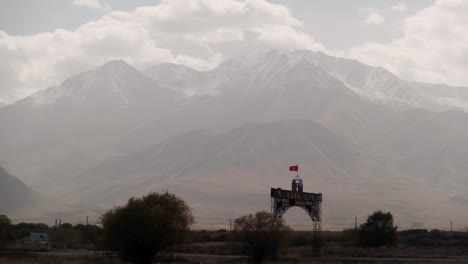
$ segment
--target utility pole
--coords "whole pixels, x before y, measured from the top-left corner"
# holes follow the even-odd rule
[[[55,219],[55,229],[57,229],[57,219]]]
[[[357,230],[358,229],[357,224],[357,217],[355,217],[355,229]]]
[[[230,219],[230,231],[232,231],[232,219]]]
[[[453,229],[452,220],[450,220],[450,231],[453,232]]]
[[[88,221],[88,216],[86,216],[86,226],[88,227],[89,222]]]

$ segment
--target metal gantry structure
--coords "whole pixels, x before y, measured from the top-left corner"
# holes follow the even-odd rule
[[[313,222],[313,226],[314,236],[319,237],[322,229],[321,205],[322,201],[322,193],[311,193],[303,192],[303,184],[302,179],[297,176],[292,180],[292,190],[284,190],[280,188],[271,188],[271,211],[274,217],[281,218],[286,212],[290,208],[296,206],[301,208],[305,210]]]

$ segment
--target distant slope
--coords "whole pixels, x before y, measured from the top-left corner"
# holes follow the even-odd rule
[[[9,174],[4,168],[0,167],[0,212],[7,213],[13,212],[19,209],[36,204],[41,200],[40,195],[35,192],[28,187],[22,182],[15,177]]]
[[[424,83],[410,82],[410,85],[420,93],[425,95],[428,98],[442,105],[450,106],[454,108],[462,109],[463,111],[468,112],[468,87],[456,87],[440,84],[430,84]]]
[[[414,219],[416,210],[420,215],[428,215],[432,210],[424,200],[431,195],[426,189],[418,187],[421,183],[398,174],[370,155],[363,149],[344,138],[336,135],[321,125],[310,121],[298,120],[251,124],[217,135],[212,135],[202,131],[190,133],[177,137],[134,154],[109,160],[83,173],[62,192],[64,200],[86,202],[106,207],[118,201],[122,202],[131,195],[139,196],[150,191],[160,191],[166,189],[178,193],[188,200],[198,216],[207,213],[232,217],[247,212],[268,208],[269,204],[269,187],[277,187],[290,188],[290,180],[294,175],[287,172],[288,165],[299,162],[306,191],[323,192],[327,204],[325,213],[336,225],[343,224],[351,213],[365,214],[377,204],[379,208],[405,215],[406,219]],[[432,197],[433,203],[438,205],[440,211],[448,210],[441,197]]]
[[[116,141],[134,129],[161,116],[174,109],[176,94],[172,91],[159,86],[130,65],[122,61],[112,61],[100,67],[65,80],[61,85],[46,89],[0,110],[0,122],[9,125],[0,127],[0,163],[6,166],[19,177],[35,188],[48,188],[66,180],[77,172],[91,166],[96,162],[114,154],[109,148],[113,148]]]
[[[463,196],[468,202],[468,177],[465,176],[468,169],[468,163],[466,159],[468,156],[468,115],[459,111],[447,111],[426,117],[410,124],[401,124],[394,129],[389,135],[383,146],[384,149],[392,153],[396,158],[391,162],[396,169],[415,178],[424,179],[432,185],[446,191],[448,195],[459,196]]]
[[[235,128],[253,122],[267,122],[292,119],[304,119],[319,122],[336,133],[347,131],[344,135],[354,142],[369,144],[396,122],[400,114],[385,105],[378,104],[353,92],[344,84],[321,68],[316,66],[312,60],[303,56],[293,56],[288,52],[273,51],[242,59],[226,61],[213,71],[196,73],[217,78],[208,78],[215,89],[203,96],[204,88],[195,84],[191,86],[197,96],[188,99],[183,111],[136,130],[122,141],[124,146],[142,146],[146,143],[154,141],[155,131],[173,135],[192,130],[204,128],[219,131]],[[174,71],[178,73],[186,71],[184,66],[163,64],[158,67],[159,72]],[[171,78],[163,78],[165,83],[170,83]],[[220,84],[215,84],[220,80],[225,80]],[[160,74],[153,78],[158,80]],[[178,84],[173,82],[169,87]]]

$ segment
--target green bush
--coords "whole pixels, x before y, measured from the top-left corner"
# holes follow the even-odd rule
[[[174,244],[182,241],[189,232],[189,228],[193,222],[193,218],[191,210],[185,201],[172,194],[167,192],[163,193],[152,193],[141,198],[131,198],[126,205],[115,208],[105,213],[102,219],[105,240],[110,249],[117,251],[122,260],[141,264],[151,263],[156,254]]]
[[[377,211],[368,217],[366,222],[361,225],[358,236],[358,242],[360,246],[369,247],[392,246],[396,246],[396,232],[397,228],[393,224],[393,215],[389,212],[386,213],[381,211]]]
[[[268,257],[274,258],[278,257],[280,250],[287,245],[288,236],[290,232],[290,228],[285,225],[283,219],[273,217],[271,214],[265,211],[261,211],[253,215],[251,214],[243,216],[235,220],[234,229],[238,236],[238,238],[242,243],[245,251],[252,262],[259,263],[263,262]]]

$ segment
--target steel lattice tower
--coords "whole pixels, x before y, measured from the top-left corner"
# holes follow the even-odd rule
[[[303,192],[303,184],[302,180],[298,176],[292,180],[292,191],[284,190],[280,188],[271,188],[271,211],[274,217],[281,218],[286,212],[290,208],[296,206],[301,208],[305,210],[313,222],[313,230],[315,238],[319,238],[322,227],[321,207],[322,199],[322,193],[311,193]]]

